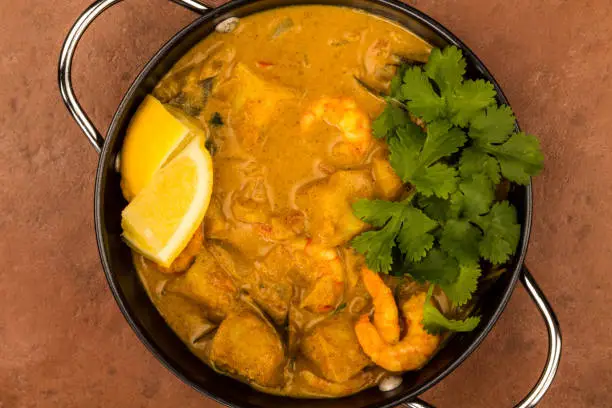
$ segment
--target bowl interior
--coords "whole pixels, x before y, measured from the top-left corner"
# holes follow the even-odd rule
[[[134,270],[129,248],[122,242],[120,221],[122,209],[127,205],[120,191],[120,176],[114,169],[115,158],[120,150],[129,120],[145,96],[178,59],[213,30],[217,23],[231,16],[241,17],[271,8],[300,4],[324,4],[358,8],[394,20],[436,46],[455,45],[462,49],[468,62],[468,75],[477,78],[484,78],[496,84],[500,103],[508,103],[495,80],[473,53],[446,29],[423,14],[399,2],[384,0],[323,0],[319,1],[261,0],[254,2],[247,0],[237,0],[209,12],[181,31],[156,54],[133,83],[120,104],[110,127],[97,173],[95,206],[97,238],[102,261],[109,284],[122,312],[138,336],[158,359],[186,383],[222,403],[240,407],[283,407],[342,408],[389,407],[414,397],[433,385],[451,371],[475,349],[489,331],[504,308],[517,280],[526,248],[531,216],[531,187],[518,188],[512,191],[510,199],[517,208],[523,228],[519,251],[509,271],[484,292],[477,303],[477,312],[482,315],[481,323],[475,331],[454,336],[426,367],[419,371],[406,373],[402,385],[392,392],[382,393],[376,388],[364,391],[354,396],[331,400],[302,400],[273,396],[258,392],[246,385],[217,374],[193,355],[189,351],[167,325],[149,300]]]

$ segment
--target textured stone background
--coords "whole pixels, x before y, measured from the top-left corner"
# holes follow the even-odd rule
[[[93,183],[97,157],[61,103],[56,84],[56,64],[60,46],[70,25],[91,0],[38,1],[34,0],[1,1],[0,11],[0,261],[0,407],[211,407],[216,406],[176,379],[147,352],[125,322],[107,289],[99,263],[93,229]],[[612,329],[610,325],[612,236],[612,0],[412,0],[415,5],[446,25],[476,51],[500,81],[523,127],[540,136],[547,159],[546,172],[535,181],[535,221],[527,263],[557,311],[564,330],[564,353],[559,375],[541,407],[612,407]],[[101,130],[106,128],[122,95],[143,64],[175,32],[195,16],[164,0],[130,0],[106,13],[86,36],[79,49],[73,77],[84,106]],[[522,288],[517,289],[503,317],[479,350],[425,398],[443,407],[509,407],[521,398],[538,376],[545,357],[546,337],[542,321]]]

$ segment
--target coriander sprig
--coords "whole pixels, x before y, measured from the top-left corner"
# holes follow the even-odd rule
[[[400,178],[411,187],[410,197],[401,202],[390,202],[379,200],[361,200],[355,203],[354,212],[361,219],[379,229],[365,232],[355,238],[352,243],[355,249],[365,255],[368,267],[383,274],[399,270],[419,281],[426,281],[439,286],[454,304],[463,305],[470,300],[482,273],[480,266],[483,259],[495,264],[507,262],[518,246],[520,231],[515,208],[507,201],[496,200],[496,186],[504,180],[526,185],[543,168],[543,157],[537,138],[515,130],[515,117],[507,105],[498,106],[494,85],[486,81],[465,79],[467,65],[460,50],[453,46],[442,49],[433,49],[425,66],[401,66],[392,82],[386,108],[372,124],[374,136],[386,140],[389,147],[389,161]],[[441,330],[470,331],[478,324],[477,316],[463,321],[448,320],[430,303],[431,291],[424,312],[424,326],[433,332]]]

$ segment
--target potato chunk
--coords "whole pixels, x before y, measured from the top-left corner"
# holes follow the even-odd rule
[[[302,341],[301,350],[306,357],[317,366],[324,378],[337,383],[346,381],[361,371],[370,361],[361,349],[352,324],[347,318],[340,316],[328,320],[316,326]]]
[[[252,311],[240,311],[229,315],[220,326],[212,342],[210,354],[211,361],[218,369],[247,379],[263,386],[274,386],[280,384],[282,377],[282,370],[285,360],[284,348],[278,334],[273,327]]]

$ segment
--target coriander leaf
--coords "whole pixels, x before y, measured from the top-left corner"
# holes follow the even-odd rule
[[[443,113],[445,106],[444,99],[437,95],[432,86],[429,80],[420,67],[411,67],[404,72],[403,83],[400,90],[401,96],[401,100],[407,101],[407,105],[411,113],[421,118],[426,122],[430,122],[436,119]]]
[[[392,104],[387,104],[384,111],[372,122],[372,127],[373,135],[377,138],[384,138],[390,136],[395,128],[408,124],[410,121],[409,115],[401,108]]]
[[[401,127],[397,128],[396,132],[396,136],[401,139],[408,148],[419,151],[422,149],[427,136],[420,127],[415,124],[411,122]]]
[[[398,244],[400,249],[405,256],[406,259],[410,261],[417,262],[421,260],[433,246],[435,239],[433,235],[428,233],[424,233],[419,235],[416,235],[410,232],[410,227],[404,224],[398,236]]]
[[[461,215],[464,201],[464,197],[462,192],[458,190],[450,195],[448,199],[444,199],[434,196],[429,197],[419,194],[417,200],[418,207],[422,209],[424,213],[434,220],[441,221],[446,221],[450,219],[457,218]]]
[[[479,260],[479,244],[482,238],[482,234],[479,229],[466,220],[455,220],[451,219],[445,224],[439,241],[441,249],[451,256],[455,258],[462,264],[475,263]]]
[[[480,113],[482,109],[495,104],[496,91],[491,83],[483,80],[466,80],[461,86],[457,88],[453,94],[448,96],[447,99],[450,117],[453,124],[462,127],[466,127],[471,120]]]
[[[437,163],[432,166],[424,168],[420,168],[408,179],[422,195],[428,196],[435,195],[442,198],[446,198],[457,189],[458,174],[456,169],[445,164]]]
[[[224,122],[219,112],[215,112],[211,117],[209,121],[210,124],[214,127],[219,127],[224,125]]]
[[[391,240],[397,236],[401,249],[408,259],[416,261],[422,258],[433,245],[434,237],[429,232],[437,227],[437,223],[429,218],[420,210],[408,205],[396,202],[390,202],[379,200],[359,200],[353,206],[356,215],[363,220],[377,226],[387,225],[378,231],[370,231],[362,234],[353,240],[353,246],[360,252],[366,255],[366,259],[370,268],[379,271],[387,272],[392,262],[392,250],[395,245]]]
[[[419,263],[407,265],[407,272],[416,280],[420,282],[425,282],[449,284],[457,280],[459,272],[459,266],[456,260],[448,256],[439,249],[435,248],[430,250],[425,258]]]
[[[347,306],[347,304],[346,302],[342,302],[332,313],[332,315],[338,314],[339,313],[344,310]]]
[[[447,121],[434,121],[427,126],[427,136],[421,154],[420,159],[421,165],[428,166],[442,158],[457,152],[465,143],[467,139],[465,133],[458,128],[454,127]]]
[[[487,213],[491,207],[495,197],[495,187],[491,181],[486,175],[480,174],[475,174],[461,182],[459,187],[465,197],[464,204],[464,209],[468,215],[473,216]]]
[[[354,214],[363,221],[377,227],[382,227],[393,217],[399,217],[401,218],[404,211],[407,207],[403,204],[398,202],[393,202],[381,200],[374,200],[360,199],[353,204]]]
[[[400,251],[408,264],[395,270],[401,273],[408,273],[418,280],[440,284],[455,303],[461,304],[469,299],[480,274],[478,262],[481,257],[495,263],[505,262],[516,249],[520,235],[515,209],[507,202],[494,204],[495,186],[502,182],[502,176],[509,181],[525,184],[542,169],[543,156],[536,138],[522,133],[512,134],[515,127],[515,118],[509,106],[497,106],[495,86],[483,80],[464,80],[466,64],[459,49],[451,47],[442,50],[433,50],[425,67],[401,65],[391,83],[391,96],[386,99],[388,105],[371,127],[376,138],[385,138],[389,147],[389,162],[403,182],[412,184],[417,194],[412,204],[362,200],[354,204],[354,212],[362,220],[382,229],[363,233],[353,240],[354,247],[365,256],[369,267],[380,272],[389,272]],[[445,322],[439,323],[442,329],[457,325],[471,324],[473,320],[451,321],[438,313]],[[427,123],[426,133],[414,123]],[[472,145],[464,149],[468,134]],[[453,158],[460,152],[458,164]]]
[[[450,195],[449,200],[450,201],[448,217],[451,218],[458,218],[462,214],[465,203],[465,197],[462,193],[458,190]]]
[[[470,125],[469,136],[474,139],[485,140],[490,143],[502,143],[506,141],[514,130],[516,121],[510,106],[504,105],[502,106],[492,106],[481,112],[473,118]]]
[[[448,298],[456,305],[461,306],[471,299],[473,293],[476,291],[478,283],[478,279],[481,275],[481,269],[477,262],[472,262],[464,264],[460,264],[459,268],[460,270],[457,280],[451,284],[441,286]]]
[[[426,196],[419,194],[417,198],[417,204],[422,210],[426,215],[435,220],[442,221],[446,221],[449,215],[450,207],[450,200],[440,198],[436,196]]]
[[[462,152],[459,164],[459,170],[462,177],[465,178],[478,174],[485,174],[494,184],[498,184],[501,180],[499,164],[496,159],[485,152],[474,147],[471,147],[466,149]]]
[[[423,132],[419,127],[413,124],[398,128],[397,133],[397,138],[390,138],[389,143],[390,156],[389,160],[394,170],[404,182],[410,182],[423,194],[429,196],[434,194],[444,198],[457,189],[457,171],[453,167],[440,163],[432,164],[443,157],[455,153],[465,142],[466,136],[459,128],[452,128],[450,123],[443,121],[435,121],[428,126],[428,132],[423,144]]]
[[[432,50],[427,63],[425,67],[425,71],[428,77],[435,81],[443,95],[450,93],[454,89],[461,85],[466,68],[466,63],[461,51],[456,46],[450,46],[442,50],[436,48]]]
[[[395,238],[401,225],[398,219],[393,219],[381,229],[376,231],[368,231],[361,234],[352,240],[352,246],[360,253],[365,255],[367,266],[374,271],[386,273],[390,271],[393,260],[392,253],[393,249],[396,245]]]
[[[444,316],[431,302],[431,296],[433,292],[433,286],[431,286],[428,293],[424,306],[423,313],[423,325],[426,331],[431,334],[438,334],[444,331],[467,332],[474,330],[480,322],[480,317],[475,316],[462,320],[451,320]]]
[[[401,98],[401,87],[403,83],[403,78],[405,73],[408,68],[408,65],[401,65],[398,69],[396,75],[392,79],[390,85],[390,96],[393,98]]]
[[[495,264],[501,264],[508,260],[511,255],[514,254],[519,242],[521,228],[517,221],[516,209],[506,201],[503,201],[494,205],[489,213],[485,216],[475,217],[474,222],[482,229],[484,237],[479,246],[480,255]]]
[[[388,143],[390,152],[389,161],[395,172],[404,182],[408,182],[414,173],[419,167],[419,154],[420,150],[415,148],[415,142],[412,137],[408,137],[411,133],[403,133],[406,128],[403,130],[398,130],[398,137],[389,139]]]
[[[400,249],[405,255],[408,260],[416,262],[423,258],[429,250],[433,247],[434,241],[434,236],[429,232],[437,227],[438,223],[428,217],[420,210],[413,207],[406,207],[403,216],[403,223],[398,236],[398,245]]]
[[[536,137],[520,132],[512,135],[504,144],[498,145],[486,145],[483,150],[487,151],[496,157],[500,165],[502,175],[507,179],[518,184],[527,185],[530,181],[530,177],[537,175],[542,170],[544,157],[540,149],[539,141]]]

